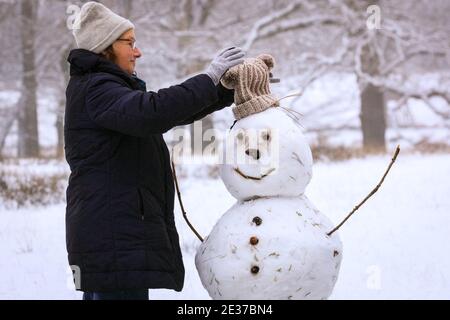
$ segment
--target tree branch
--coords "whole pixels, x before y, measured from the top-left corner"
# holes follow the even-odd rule
[[[186,211],[185,211],[181,197],[181,193],[179,189],[178,183],[175,166],[175,165],[172,159],[171,164],[172,164],[173,176],[177,193],[177,196],[179,201],[180,207],[182,211],[183,217],[190,228],[199,239],[202,243],[204,241],[202,237],[200,235],[192,225],[189,220],[188,220]]]
[[[336,231],[357,211],[372,195],[376,193],[381,186],[381,185],[384,181],[385,178],[389,172],[397,157],[400,151],[400,146],[397,146],[393,157],[388,167],[380,181],[374,189],[370,192],[368,196],[366,196],[362,202],[361,202],[356,206],[354,208],[342,222],[337,225],[334,229],[327,233],[328,236],[330,236]]]
[[[247,51],[252,45],[259,37],[259,33],[262,28],[272,23],[277,20],[282,18],[298,9],[304,2],[304,0],[299,0],[301,1],[296,1],[292,3],[286,7],[262,18],[256,21],[248,35],[246,40],[242,48]]]

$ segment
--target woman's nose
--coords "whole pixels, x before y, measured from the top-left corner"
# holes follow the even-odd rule
[[[140,58],[142,55],[142,53],[140,49],[136,47],[134,51],[134,54],[135,58]]]

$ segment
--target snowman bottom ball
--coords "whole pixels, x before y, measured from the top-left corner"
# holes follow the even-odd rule
[[[333,227],[331,221],[313,206],[307,197],[303,195],[298,197],[263,198],[237,203],[220,218],[209,235],[197,250],[195,261],[198,272],[203,285],[213,299],[327,299],[331,294],[338,276],[342,255],[342,244],[336,231],[330,236],[326,235]]]

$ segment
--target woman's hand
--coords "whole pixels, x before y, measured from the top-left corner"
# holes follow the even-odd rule
[[[215,85],[218,85],[220,79],[225,72],[230,68],[243,62],[244,61],[243,57],[245,56],[245,52],[241,48],[237,47],[230,47],[221,50],[212,61],[208,68],[206,69],[205,73],[211,78]]]

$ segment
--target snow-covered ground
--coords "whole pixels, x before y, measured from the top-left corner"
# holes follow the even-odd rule
[[[450,220],[450,154],[422,155],[405,155],[401,153],[381,188],[341,229],[340,233],[344,246],[344,255],[339,278],[331,299],[450,299],[450,236],[449,232]],[[57,205],[16,210],[2,208],[0,203],[0,299],[81,299],[81,293],[74,291],[65,251],[64,203]],[[335,223],[339,222],[379,181],[390,160],[390,156],[378,156],[335,163],[322,162],[315,164],[313,179],[306,193],[312,202]],[[184,204],[191,221],[201,235],[206,236],[220,215],[226,211],[235,201],[228,192],[220,179],[202,179],[189,174],[189,178],[180,180]],[[210,299],[201,284],[194,263],[195,251],[200,242],[185,224],[177,205],[175,214],[180,235],[186,270],[186,279],[183,291],[179,293],[168,290],[150,290],[150,299]]]

